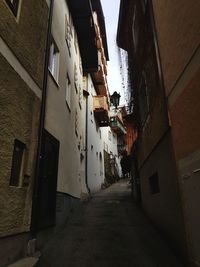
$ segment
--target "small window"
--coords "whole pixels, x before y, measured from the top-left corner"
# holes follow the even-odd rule
[[[117,143],[116,142],[115,138],[115,134],[113,132],[113,144]]]
[[[159,181],[158,173],[157,173],[153,174],[153,175],[149,177],[150,193],[153,194],[159,193],[160,192]]]
[[[143,126],[146,120],[149,113],[149,108],[147,92],[147,88],[146,81],[144,75],[142,75],[139,91],[139,106],[140,116],[141,126]]]
[[[75,113],[75,133],[78,138],[78,113],[76,108]]]
[[[69,53],[69,56],[71,56],[71,44],[73,36],[72,29],[73,24],[72,21],[72,20],[70,13],[67,17],[67,15],[65,15],[65,38],[67,45]]]
[[[76,64],[74,64],[74,84],[76,92],[77,94],[78,92],[78,72]]]
[[[70,79],[68,74],[67,73],[66,84],[66,102],[67,104],[69,109],[71,109],[71,84]]]
[[[78,52],[78,43],[77,34],[78,33],[74,32],[74,45],[76,53]]]
[[[79,58],[79,69],[81,74],[83,74],[82,65],[82,61],[80,55]]]
[[[50,50],[49,63],[49,69],[52,75],[56,81],[56,82],[58,81],[58,77],[59,61],[59,51],[57,46],[55,42],[52,37]]]
[[[19,5],[19,0],[6,0],[6,2],[14,15],[17,16],[18,9]]]
[[[108,139],[111,140],[111,131],[108,131]]]
[[[147,0],[143,0],[142,3],[143,13],[145,14],[147,4]]]
[[[80,84],[79,87],[79,104],[80,110],[82,107],[83,94]]]
[[[137,20],[137,16],[136,5],[134,8],[133,18],[132,27],[132,33],[134,48],[135,52],[136,52],[138,44],[138,29]]]
[[[10,186],[19,186],[20,179],[21,173],[22,168],[23,158],[24,151],[26,147],[26,145],[20,141],[16,139],[15,139],[14,143],[14,147],[12,161],[11,175],[10,180]]]
[[[104,141],[103,145],[104,143],[104,149],[107,153],[108,151],[108,146]]]

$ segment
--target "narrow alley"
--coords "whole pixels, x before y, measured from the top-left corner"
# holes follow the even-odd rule
[[[166,244],[161,238],[156,230],[152,226],[141,210],[133,201],[131,197],[131,191],[127,184],[127,180],[121,180],[110,187],[96,194],[91,201],[83,205],[81,212],[76,214],[68,221],[60,232],[45,246],[37,267],[99,267],[101,266],[108,267],[176,267],[181,266]]]
[[[166,1],[152,0],[0,0],[0,267],[172,267],[200,267],[200,211],[199,207],[200,199],[200,126],[199,120],[200,108],[200,0],[170,0]]]

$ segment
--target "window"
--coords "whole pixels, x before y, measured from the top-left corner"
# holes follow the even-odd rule
[[[70,79],[68,74],[67,73],[66,84],[66,102],[67,104],[69,109],[71,109],[71,84]]]
[[[76,64],[74,64],[74,84],[76,91],[77,94],[78,92],[78,72]]]
[[[108,139],[111,140],[111,131],[108,131]]]
[[[55,42],[52,37],[50,50],[49,61],[49,69],[52,75],[56,81],[56,82],[58,81],[58,77],[59,61],[59,51],[57,46]]]
[[[12,161],[11,175],[10,180],[10,186],[19,186],[20,179],[21,173],[22,168],[23,158],[24,151],[26,147],[26,145],[20,141],[16,139],[15,139],[14,143],[14,147]]]
[[[82,61],[80,55],[79,58],[79,69],[81,74],[83,74],[82,65]]]
[[[78,138],[78,113],[76,108],[75,113],[75,133]]]
[[[135,51],[136,51],[138,44],[138,31],[137,18],[136,11],[137,13],[136,6],[135,4],[133,18],[132,26],[132,30],[133,42]]]
[[[147,90],[146,81],[144,77],[144,75],[142,75],[142,77],[139,90],[139,107],[140,115],[141,125],[143,126],[147,118],[149,111],[148,99],[147,94]]]
[[[19,5],[19,0],[6,0],[6,2],[14,15],[17,16],[18,9]]]
[[[158,173],[154,173],[153,175],[149,177],[150,192],[151,194],[155,194],[160,192],[159,184],[159,180]]]
[[[67,15],[65,15],[65,38],[67,45],[69,53],[69,56],[71,56],[71,43],[73,35],[72,32],[72,19],[70,13],[67,17]]]
[[[115,144],[116,143],[115,138],[115,134],[113,132],[113,144]]]
[[[77,34],[78,33],[74,32],[74,45],[76,53],[77,53],[78,49],[78,43]]]
[[[83,94],[80,84],[79,87],[79,104],[80,110],[82,108],[82,104]]]
[[[147,4],[147,0],[143,0],[142,3],[143,13],[145,13]]]
[[[108,151],[108,146],[104,141],[103,146],[104,144],[104,149],[107,153]]]

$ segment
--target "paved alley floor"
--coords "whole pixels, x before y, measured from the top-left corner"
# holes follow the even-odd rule
[[[36,267],[175,267],[182,266],[177,260],[161,237],[151,225],[139,207],[132,201],[130,189],[128,189],[126,181],[121,181],[95,195],[90,202],[84,205],[80,215],[76,215],[69,221],[59,234],[58,234],[47,244]]]

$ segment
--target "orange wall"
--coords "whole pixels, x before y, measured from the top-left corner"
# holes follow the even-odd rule
[[[126,123],[127,133],[127,148],[128,154],[131,154],[131,151],[133,144],[137,138],[137,131],[135,130],[134,129],[132,124],[130,123]]]
[[[170,0],[164,1],[156,0],[152,0],[153,6],[158,39],[159,49],[160,53],[166,93],[168,95],[172,89],[177,79],[180,75],[196,49],[200,42],[200,21],[199,17],[200,11],[200,0],[194,0],[191,1],[187,0]]]
[[[185,157],[189,154],[198,149],[200,149],[200,86],[200,69],[194,76],[187,86],[183,92],[175,102],[170,111],[171,120],[172,126],[172,132],[176,154],[177,160]]]

